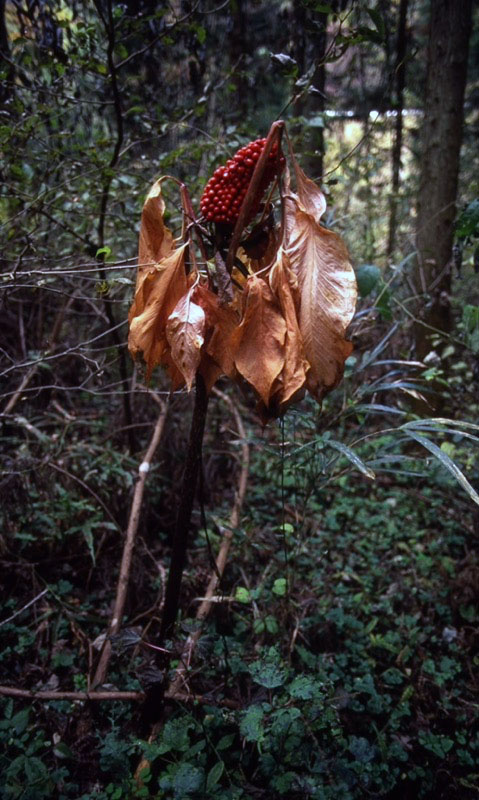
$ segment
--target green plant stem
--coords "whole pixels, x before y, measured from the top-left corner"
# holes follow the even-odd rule
[[[181,489],[180,502],[176,522],[173,541],[171,561],[168,576],[160,634],[160,645],[172,635],[179,605],[182,576],[186,561],[187,543],[193,506],[201,461],[202,446],[208,401],[205,383],[201,375],[197,374],[195,392],[195,403],[191,422],[190,435]]]

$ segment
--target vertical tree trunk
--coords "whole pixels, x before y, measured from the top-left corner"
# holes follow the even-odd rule
[[[229,53],[231,68],[235,69],[232,78],[236,91],[236,108],[241,118],[248,116],[248,89],[245,74],[246,65],[244,62],[244,58],[247,53],[247,29],[246,8],[243,0],[234,0],[230,5],[230,12],[232,19],[232,25],[228,49]]]
[[[4,82],[0,82],[0,104],[2,105],[7,102],[9,98],[13,95],[15,79],[15,69],[11,58],[6,21],[6,0],[0,0],[0,63],[5,60],[8,65],[6,70],[7,78]]]
[[[293,109],[295,116],[301,116],[308,112],[314,113],[318,116],[324,113],[325,109],[326,56],[328,13],[308,11],[308,6],[305,0],[295,0],[293,8],[294,34],[294,50],[293,54],[298,66],[298,77],[304,75],[313,60],[317,65],[311,81],[311,87],[314,91],[310,94],[303,94],[300,99],[295,102]],[[325,147],[323,126],[316,125],[305,129],[303,137],[303,167],[313,179],[322,179]],[[330,6],[335,6],[333,1]],[[308,39],[310,44],[308,49]]]
[[[421,318],[427,325],[446,332],[451,328],[450,294],[451,286],[451,260],[463,117],[463,105],[467,71],[468,46],[470,33],[472,0],[431,0],[431,10],[427,62],[426,92],[421,141],[421,172],[418,199],[417,228],[418,282],[429,295]],[[419,323],[415,331],[416,355],[422,359],[430,349],[430,330]]]
[[[393,85],[394,97],[394,107],[396,114],[394,125],[394,139],[391,158],[392,164],[392,179],[390,205],[389,231],[387,253],[388,257],[392,257],[396,241],[397,219],[398,202],[399,198],[401,158],[403,131],[403,101],[406,73],[406,25],[409,0],[400,0],[397,35],[395,68]]]

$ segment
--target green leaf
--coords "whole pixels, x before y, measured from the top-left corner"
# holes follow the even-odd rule
[[[107,246],[105,246],[98,249],[95,257],[98,258],[102,255],[104,255],[107,259],[111,254],[111,250],[112,249]]]
[[[234,734],[228,734],[221,737],[221,738],[215,748],[219,751],[230,748],[234,740],[235,736]]]
[[[356,277],[359,293],[362,298],[370,294],[376,287],[381,277],[381,271],[377,266],[370,264],[364,264],[366,265],[361,265],[356,268]]]
[[[245,604],[251,602],[251,596],[250,592],[247,588],[243,587],[237,587],[235,593],[235,600],[240,603]]]
[[[297,62],[292,58],[288,55],[284,53],[277,53],[275,54],[271,53],[270,56],[271,60],[276,62],[286,69],[293,71],[297,70]]]
[[[456,224],[456,237],[460,239],[465,239],[471,236],[479,236],[479,199],[476,198],[462,211]]]
[[[473,501],[479,505],[479,496],[457,465],[452,459],[435,444],[425,437],[416,432],[405,427],[401,426],[405,433],[432,453],[453,476],[466,492]]]
[[[428,432],[433,432],[446,434],[447,433],[469,439],[475,442],[479,442],[479,436],[476,436],[461,428],[466,428],[475,430],[479,432],[479,426],[471,423],[443,418],[426,418],[405,423],[400,427],[403,429]]]
[[[173,783],[175,794],[178,800],[199,791],[202,785],[204,778],[204,774],[203,770],[196,767],[193,764],[185,762],[180,765],[174,779]]]
[[[257,705],[253,705],[244,712],[240,724],[240,734],[247,740],[245,741],[260,743],[264,738],[264,730],[263,726],[264,712],[261,706]]]
[[[278,596],[283,597],[286,595],[287,587],[287,583],[286,578],[277,578],[274,582],[272,589],[273,593]]]
[[[225,766],[223,761],[219,761],[213,766],[209,772],[207,777],[206,788],[207,792],[211,792],[216,785],[219,781],[224,771]]]
[[[408,412],[397,408],[381,404],[369,403],[371,404],[359,404],[351,407],[346,413],[368,412],[379,413],[395,414],[397,415],[406,416]]]
[[[376,753],[376,747],[363,737],[349,736],[349,750],[351,753],[359,763],[367,763],[375,757]]]
[[[286,671],[282,666],[279,654],[275,648],[271,648],[262,659],[251,664],[249,668],[253,681],[269,689],[276,688],[284,684],[287,676]]]
[[[385,37],[385,27],[383,17],[378,9],[373,9],[365,8],[366,11],[370,17],[378,32],[381,38],[384,39]]]
[[[448,737],[440,735],[437,735],[429,731],[419,731],[419,741],[422,746],[440,758],[444,758],[454,745],[454,741]]]
[[[319,687],[317,682],[311,677],[303,675],[298,675],[292,682],[288,688],[289,693],[292,697],[300,699],[309,700],[316,696],[318,693]]]
[[[327,441],[327,445],[340,452],[362,473],[371,479],[375,479],[376,476],[373,470],[369,468],[355,452],[343,443],[330,439]]]

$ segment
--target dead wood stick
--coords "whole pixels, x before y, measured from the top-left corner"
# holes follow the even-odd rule
[[[166,403],[159,401],[160,411],[145,457],[139,467],[139,476],[135,488],[123,551],[113,613],[110,622],[108,632],[95,673],[91,686],[93,687],[103,684],[106,679],[111,653],[111,642],[109,637],[117,632],[120,627],[126,600],[133,551],[140,518],[146,480],[152,460],[159,444],[163,430],[167,411]]]
[[[30,690],[0,685],[0,695],[37,700],[105,701],[113,700],[134,701],[140,702],[144,701],[145,696],[143,692],[127,691],[68,691]],[[210,697],[203,695],[197,695],[182,693],[173,694],[169,692],[165,692],[165,700],[189,703],[210,704],[215,704],[234,709],[239,707],[235,701],[227,699],[214,700]]]

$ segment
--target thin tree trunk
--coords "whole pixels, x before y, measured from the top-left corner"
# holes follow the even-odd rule
[[[325,109],[326,58],[328,12],[308,12],[306,4],[301,0],[295,0],[293,11],[293,17],[295,29],[295,41],[294,56],[298,66],[298,77],[305,74],[311,61],[316,62],[316,68],[311,81],[311,89],[316,90],[309,94],[304,93],[294,104],[294,115],[300,117],[308,113],[313,113],[319,116],[323,114]],[[315,179],[321,179],[323,174],[323,166],[325,147],[323,126],[314,126],[306,129],[303,138],[303,146],[304,154],[303,165],[308,174]],[[310,28],[311,32],[309,38],[312,47],[307,48],[308,40],[306,32]]]
[[[445,332],[450,331],[452,322],[450,298],[451,284],[451,263],[460,151],[463,123],[463,107],[467,70],[468,49],[471,25],[471,0],[431,0],[425,103],[421,142],[421,173],[418,200],[417,227],[418,283],[425,288],[427,294],[422,320],[429,326]],[[415,332],[416,355],[421,359],[431,350],[430,329],[418,323]]]
[[[399,197],[401,157],[403,134],[403,101],[406,73],[406,26],[409,0],[400,0],[396,50],[396,57],[394,79],[394,89],[395,97],[394,107],[396,114],[394,125],[394,139],[392,151],[392,179],[390,205],[389,231],[387,253],[389,259],[393,255],[396,243],[397,223],[397,214]]]
[[[230,63],[231,67],[236,69],[232,76],[232,80],[236,90],[236,102],[237,110],[242,117],[248,114],[248,90],[247,83],[244,72],[245,65],[242,61],[247,51],[247,24],[245,3],[241,0],[235,0],[231,5],[232,27],[230,37],[229,49]]]

